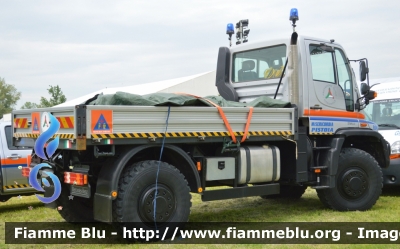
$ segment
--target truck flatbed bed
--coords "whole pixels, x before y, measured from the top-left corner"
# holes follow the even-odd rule
[[[26,125],[17,125],[14,121],[14,138],[37,138],[42,132],[43,121],[41,121],[43,113],[50,112],[59,120],[61,125],[59,130],[53,137],[59,136],[64,142],[60,142],[59,149],[76,149],[75,140],[85,138],[87,144],[122,144],[143,143],[143,139],[155,141],[164,136],[169,106],[145,106],[81,105],[74,107],[44,108],[35,110],[23,110],[13,111],[14,119]],[[168,129],[166,135],[167,143],[173,143],[178,140],[186,139],[188,142],[201,140],[212,142],[218,141],[231,135],[226,126],[217,108],[213,107],[182,106],[177,107],[170,107],[170,112],[168,120]],[[261,138],[269,140],[265,137],[291,135],[295,133],[295,108],[254,108],[249,122],[248,135],[254,139]],[[249,117],[250,107],[222,107],[223,112],[235,136],[244,136],[245,127]]]

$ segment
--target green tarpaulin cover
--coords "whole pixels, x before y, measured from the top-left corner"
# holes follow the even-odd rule
[[[250,107],[273,108],[278,108],[291,107],[291,103],[270,98],[265,96],[261,96],[248,103],[235,102],[226,100],[220,96],[209,96],[202,98],[197,98],[189,95],[169,93],[155,93],[144,95],[143,96],[124,92],[118,92],[114,94],[99,95],[95,100],[88,102],[89,105],[125,105],[148,106],[212,106],[206,99],[222,107]]]

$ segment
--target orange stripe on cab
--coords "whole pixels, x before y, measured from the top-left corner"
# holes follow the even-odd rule
[[[337,117],[352,118],[361,119],[365,119],[365,115],[361,114],[363,113],[353,112],[342,111],[328,110],[317,110],[305,109],[303,115],[308,116],[320,116]]]
[[[27,164],[27,158],[23,158],[15,159],[16,160],[12,159],[4,158],[5,159],[1,159],[1,165],[16,164]]]

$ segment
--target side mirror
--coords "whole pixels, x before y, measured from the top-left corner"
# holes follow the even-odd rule
[[[366,97],[370,100],[372,100],[376,98],[378,94],[374,91],[370,90],[367,96]]]
[[[361,83],[361,94],[363,95],[367,94],[370,89],[370,87],[365,83]],[[364,79],[365,81],[365,78]]]
[[[369,73],[369,70],[367,66],[366,65],[365,61],[360,61],[360,66],[359,70],[360,74],[360,79],[361,83],[363,81],[365,81],[367,73]]]
[[[368,105],[370,101],[371,100],[375,99],[377,97],[377,93],[374,91],[370,90],[366,96],[365,94],[365,104]]]

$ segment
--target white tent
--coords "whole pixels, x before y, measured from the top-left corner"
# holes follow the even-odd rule
[[[400,77],[392,77],[390,78],[383,78],[371,79],[369,80],[370,86],[371,86],[377,83],[385,83],[389,82],[400,81]],[[364,82],[366,82],[365,80]]]
[[[400,81],[400,77],[392,77],[388,78],[370,78],[369,81],[370,86],[373,86],[374,84],[383,83],[398,81]],[[359,81],[357,81],[357,82],[360,87],[361,82]],[[367,83],[367,80],[366,80],[364,81],[363,82],[363,83]]]
[[[195,95],[203,97],[210,95],[218,95],[218,91],[215,85],[216,71],[212,71],[205,73],[179,78],[150,83],[134,85],[130,86],[113,88],[106,88],[86,95],[66,102],[56,106],[56,107],[71,106],[80,104],[100,93],[107,94],[112,94],[120,91],[134,94],[143,95],[157,92],[174,93],[186,93]]]

